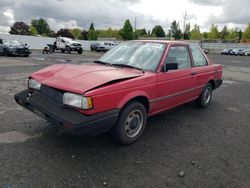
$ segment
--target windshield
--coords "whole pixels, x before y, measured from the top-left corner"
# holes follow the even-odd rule
[[[13,46],[21,45],[21,43],[16,40],[3,40],[3,44],[10,45],[15,45]]]
[[[64,41],[69,42],[73,41],[73,39],[69,38],[63,38]]]
[[[125,42],[120,44],[113,48],[105,54],[98,60],[104,62],[111,64],[116,64],[127,65],[131,66],[145,70],[151,71],[155,71],[159,63],[164,51],[166,45],[161,43],[139,42]]]

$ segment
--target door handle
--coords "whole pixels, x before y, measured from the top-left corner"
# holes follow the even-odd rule
[[[192,77],[193,76],[197,74],[197,72],[191,72]]]

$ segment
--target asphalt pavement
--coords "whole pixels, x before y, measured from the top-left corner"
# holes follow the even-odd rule
[[[145,132],[138,142],[128,146],[120,146],[115,144],[108,134],[88,138],[71,136],[57,129],[52,125],[16,104],[13,98],[14,94],[24,89],[26,80],[30,73],[56,63],[68,63],[79,64],[96,60],[103,53],[85,52],[81,55],[75,54],[68,55],[59,53],[51,54],[43,54],[39,51],[34,51],[30,58],[12,57],[0,57],[0,187],[9,188],[20,188],[69,187],[73,188],[90,187],[125,187],[161,187],[238,188],[250,188],[250,57],[226,56],[212,54],[208,56],[216,63],[222,64],[224,68],[223,85],[214,92],[212,102],[208,108],[204,109],[197,108],[194,101],[153,117],[149,119]]]

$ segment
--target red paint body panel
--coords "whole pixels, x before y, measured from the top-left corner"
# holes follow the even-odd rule
[[[31,77],[39,81],[43,84],[59,89],[92,97],[94,106],[93,110],[86,110],[81,112],[87,115],[90,115],[114,109],[120,109],[129,101],[137,97],[143,97],[149,102],[149,109],[148,114],[149,116],[179,105],[194,99],[199,96],[205,84],[212,80],[220,80],[222,76],[222,66],[212,63],[204,53],[209,65],[200,67],[194,67],[183,70],[174,70],[166,72],[161,71],[169,50],[169,45],[176,44],[189,45],[181,42],[159,41],[148,41],[153,42],[167,43],[168,45],[163,55],[156,72],[143,72],[139,70],[129,68],[108,66],[96,64],[68,65],[53,65],[37,72],[33,73]]]
[[[58,65],[53,65],[32,74],[31,77],[39,81],[43,84],[59,89],[75,93],[82,94],[87,91],[91,89],[112,81],[142,76],[144,74],[140,71],[136,70],[131,71],[131,69],[122,69],[114,67],[95,64],[74,65],[56,64]]]

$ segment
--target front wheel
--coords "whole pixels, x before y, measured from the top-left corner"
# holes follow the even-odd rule
[[[9,54],[7,50],[7,49],[4,48],[3,51],[3,56],[9,56]]]
[[[213,89],[211,83],[207,83],[205,87],[203,88],[202,92],[199,97],[196,101],[197,105],[201,108],[205,108],[210,104],[212,97],[212,91]]]
[[[122,110],[118,121],[115,127],[111,130],[111,134],[113,138],[121,144],[130,144],[138,140],[138,139],[141,135],[146,125],[147,119],[147,113],[145,108],[144,105],[138,102],[132,102],[125,106]]]
[[[83,50],[81,49],[79,49],[78,52],[78,54],[82,54]]]

